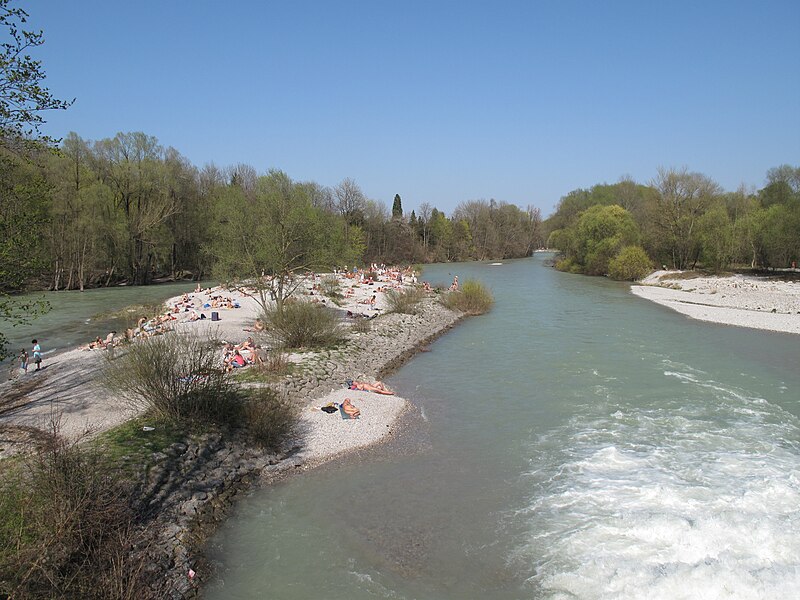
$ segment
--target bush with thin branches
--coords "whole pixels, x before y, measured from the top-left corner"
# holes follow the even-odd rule
[[[367,318],[357,317],[352,321],[351,326],[351,330],[355,333],[369,333],[372,329],[372,323],[371,319]]]
[[[300,301],[284,304],[282,312],[275,309],[270,311],[264,315],[264,319],[268,324],[271,331],[286,348],[321,347],[336,345],[344,339],[344,333],[338,316],[335,311],[317,303]]]
[[[103,464],[102,457],[84,444],[66,441],[59,435],[58,425],[54,422],[51,438],[41,451],[4,473],[0,501],[0,596],[18,599],[37,598],[137,599],[148,597],[143,577],[144,559],[140,553],[136,559],[132,551],[142,540],[136,527],[137,517],[129,502],[126,488]]]
[[[238,394],[229,374],[223,368],[219,350],[210,342],[190,334],[174,334],[167,336],[159,336],[139,341],[129,346],[126,352],[108,360],[106,372],[106,383],[130,404],[139,409],[169,420],[209,422],[224,424],[234,424],[238,422],[240,405]]]
[[[425,297],[424,290],[415,287],[398,290],[391,290],[386,294],[387,308],[387,312],[393,313],[410,314],[417,314],[419,302]]]
[[[244,420],[249,437],[258,445],[267,449],[276,450],[280,447],[282,440],[294,430],[298,421],[298,411],[296,405],[281,397],[272,388],[259,388],[251,391],[244,404]]]
[[[338,300],[342,298],[341,287],[339,279],[334,275],[323,276],[320,282],[320,291],[325,295],[333,300]]]

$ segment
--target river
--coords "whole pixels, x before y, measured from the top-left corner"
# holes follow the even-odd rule
[[[428,266],[424,278],[439,284],[475,276],[492,288],[497,304],[491,313],[465,321],[390,378],[389,383],[421,409],[409,442],[354,460],[343,461],[260,490],[243,500],[209,545],[217,575],[204,592],[207,599],[357,599],[706,598],[789,598],[800,589],[800,388],[800,337],[697,322],[631,295],[626,284],[556,272],[536,257],[493,266],[481,263]]]

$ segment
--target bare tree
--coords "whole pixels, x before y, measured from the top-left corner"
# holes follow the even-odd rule
[[[366,198],[358,184],[352,179],[346,178],[334,188],[334,194],[336,201],[336,205],[340,213],[346,220],[348,224],[354,224],[358,223],[363,219],[363,215],[366,204]]]
[[[430,222],[432,206],[428,202],[424,202],[419,207],[419,212],[418,216],[419,220],[422,224],[423,242],[423,247],[427,250],[429,242]]]

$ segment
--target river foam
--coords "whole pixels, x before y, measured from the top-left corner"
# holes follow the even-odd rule
[[[534,467],[523,478],[532,491],[529,504],[515,516],[527,522],[527,533],[512,561],[525,576],[534,596],[553,598],[786,598],[795,596],[800,585],[800,425],[797,418],[747,391],[720,384],[698,370],[664,362],[664,377],[680,380],[686,393],[665,406],[635,407],[611,397],[601,403],[592,416],[574,417],[569,424],[530,443]]]

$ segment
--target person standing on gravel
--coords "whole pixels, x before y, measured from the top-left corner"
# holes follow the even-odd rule
[[[42,357],[41,348],[39,343],[37,339],[33,339],[31,342],[33,345],[33,359],[36,365],[36,371],[39,371],[41,367]]]

